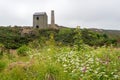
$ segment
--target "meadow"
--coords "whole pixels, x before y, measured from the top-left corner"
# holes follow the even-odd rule
[[[81,32],[76,30],[77,34],[74,37],[74,41],[73,45],[64,45],[65,43],[60,42],[56,42],[55,37],[54,39],[54,34],[50,34],[49,39],[47,40],[42,39],[42,38],[34,40],[30,42],[26,45],[22,45],[22,46],[16,49],[12,50],[12,52],[11,53],[10,49],[6,49],[4,45],[1,44],[0,47],[0,80],[120,80],[120,48],[113,45],[93,46],[89,46],[91,45],[84,44],[83,40],[81,38]]]
[[[60,46],[62,45],[57,46],[48,42],[44,47],[41,47],[41,45],[34,42],[27,46],[23,46],[23,48],[19,49],[19,53],[24,53],[23,55],[19,54],[13,53],[15,54],[9,54],[7,53],[1,54],[0,65],[0,80],[120,80],[120,49],[118,48],[110,47],[102,46],[104,47],[99,47],[95,49],[86,45],[83,45],[84,48],[83,48],[78,51],[76,47],[77,46],[72,47],[68,46]],[[36,46],[37,46],[37,48],[33,48]]]

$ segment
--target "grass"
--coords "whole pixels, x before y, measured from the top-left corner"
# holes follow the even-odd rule
[[[27,52],[29,54],[26,56],[14,56],[14,54],[4,54],[0,60],[0,80],[120,80],[120,50],[119,48],[107,47],[100,47],[96,49],[93,48],[88,46],[85,46],[84,50],[77,51],[74,47],[64,46],[61,47],[55,46],[51,44],[52,45],[47,45],[43,47],[38,46],[37,48],[31,49]]]

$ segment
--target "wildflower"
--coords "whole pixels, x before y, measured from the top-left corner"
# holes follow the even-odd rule
[[[97,74],[98,72],[99,71],[95,71],[93,72]]]
[[[67,72],[67,70],[64,70],[64,72]]]
[[[73,50],[72,52],[71,50],[69,54],[73,54]]]
[[[89,58],[88,60],[89,62],[93,62],[95,60],[93,58]]]
[[[115,79],[119,77],[118,75],[114,75],[114,77]]]
[[[71,73],[73,73],[77,70],[75,69],[71,71],[73,72]]]
[[[47,51],[51,51],[50,47],[48,50],[47,48]]]
[[[108,75],[103,75],[106,77],[108,77]]]
[[[33,55],[28,56],[30,57],[31,60],[33,56]]]
[[[85,73],[87,71],[87,67],[86,66],[82,68],[82,72]]]
[[[68,65],[65,64],[62,66],[66,67]]]

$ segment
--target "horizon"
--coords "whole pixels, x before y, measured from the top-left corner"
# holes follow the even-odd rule
[[[112,31],[116,30],[114,31],[120,31],[120,30],[112,29],[105,29],[92,27],[81,27],[80,25],[81,29],[93,29],[106,30],[114,30]],[[23,28],[21,27],[28,27],[32,28],[33,26],[26,25],[20,26],[22,25],[12,25],[14,26],[10,25],[5,25],[7,26],[0,26],[1,27],[15,27],[15,26]],[[68,27],[61,25],[58,26],[62,26],[68,28],[77,28],[77,26],[75,27]]]

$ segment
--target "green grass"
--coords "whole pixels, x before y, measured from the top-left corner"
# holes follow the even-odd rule
[[[87,46],[85,46],[84,50],[77,51],[74,47],[64,46],[59,47],[51,44],[52,45],[47,45],[43,47],[37,46],[37,48],[31,49],[28,52],[29,55],[25,56],[19,56],[17,57],[11,54],[12,57],[9,56],[11,55],[5,54],[4,54],[2,58],[0,60],[0,80],[120,80],[120,49],[111,47],[102,47],[95,49],[91,47]],[[12,68],[9,67],[11,67],[10,65],[12,64]]]

